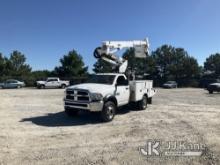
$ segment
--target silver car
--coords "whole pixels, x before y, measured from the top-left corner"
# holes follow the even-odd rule
[[[11,79],[9,80],[5,81],[7,82],[1,83],[0,82],[0,87],[4,89],[11,88],[21,88],[25,86],[25,83],[17,80]]]
[[[163,84],[163,88],[177,88],[178,85],[176,81],[169,81]]]

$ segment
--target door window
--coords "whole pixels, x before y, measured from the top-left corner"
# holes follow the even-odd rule
[[[126,77],[123,76],[119,76],[117,80],[117,86],[127,86],[128,84],[128,80],[124,78]]]

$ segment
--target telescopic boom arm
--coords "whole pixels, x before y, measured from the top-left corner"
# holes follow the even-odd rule
[[[135,52],[135,57],[140,58],[146,58],[146,57],[149,53],[149,44],[148,39],[146,39],[144,40],[125,41],[105,41],[103,42],[101,47],[97,47],[94,52],[94,54],[95,58],[100,59],[102,59],[110,63],[118,68],[118,72],[120,73],[124,73],[126,71],[128,63],[127,60],[121,57],[118,57],[115,53],[120,50],[126,48],[134,48]]]

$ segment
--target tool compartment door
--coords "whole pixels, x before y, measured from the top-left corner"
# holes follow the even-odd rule
[[[139,101],[142,99],[144,94],[145,94],[149,95],[151,90],[152,90],[152,88],[153,82],[150,80],[143,80],[145,81],[139,80],[133,80],[135,81],[130,81],[129,86],[130,84],[130,101],[134,102]]]

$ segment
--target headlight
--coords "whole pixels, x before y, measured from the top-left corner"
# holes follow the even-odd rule
[[[92,101],[101,101],[103,97],[102,94],[98,93],[91,93],[90,96]]]

